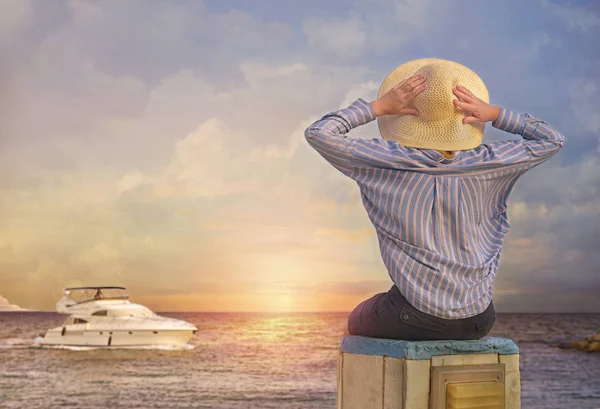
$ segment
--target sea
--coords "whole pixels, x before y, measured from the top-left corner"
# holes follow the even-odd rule
[[[337,355],[347,317],[346,313],[259,314],[255,313],[160,313],[166,316],[182,319],[196,324],[200,330],[195,334],[188,347],[179,349],[162,348],[148,349],[49,348],[40,346],[40,335],[50,328],[62,324],[66,317],[56,313],[13,312],[0,314],[0,408],[221,408],[336,409],[336,389]],[[558,343],[584,337],[600,331],[600,314],[500,314],[490,336],[509,337],[519,345],[521,353],[522,407],[526,409],[600,409],[600,353],[558,349]]]

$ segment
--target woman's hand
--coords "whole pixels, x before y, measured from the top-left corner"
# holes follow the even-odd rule
[[[423,75],[415,75],[400,83],[394,87],[376,101],[370,102],[376,116],[385,115],[398,115],[402,114],[419,115],[419,112],[413,108],[407,108],[407,105],[418,95],[425,90],[427,86],[425,82],[427,78]]]
[[[478,122],[483,123],[496,120],[500,112],[500,108],[486,103],[474,95],[467,89],[460,85],[453,89],[453,93],[458,99],[453,100],[455,106],[459,108],[465,115],[462,121],[463,124],[473,124]]]

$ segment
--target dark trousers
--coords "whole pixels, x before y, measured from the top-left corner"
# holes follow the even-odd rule
[[[486,336],[491,330],[495,322],[496,317],[493,303],[481,314],[469,318],[450,320],[437,317],[422,312],[416,309],[408,302],[395,285],[387,292],[378,294],[358,305],[350,314],[348,320],[348,332],[352,335],[359,335],[380,338],[415,341],[422,340],[474,340]]]

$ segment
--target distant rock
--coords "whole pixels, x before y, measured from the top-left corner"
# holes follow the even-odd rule
[[[568,343],[560,344],[558,348],[567,349],[575,349],[583,351],[592,352],[600,352],[600,332],[592,336],[588,337],[583,340],[579,340]]]

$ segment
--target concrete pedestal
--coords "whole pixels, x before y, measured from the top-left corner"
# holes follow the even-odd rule
[[[511,339],[491,338],[469,341],[432,341],[414,342],[380,339],[357,336],[348,336],[343,339],[338,361],[338,409],[446,409],[452,407],[468,407],[476,402],[480,409],[520,409],[519,349]]]

